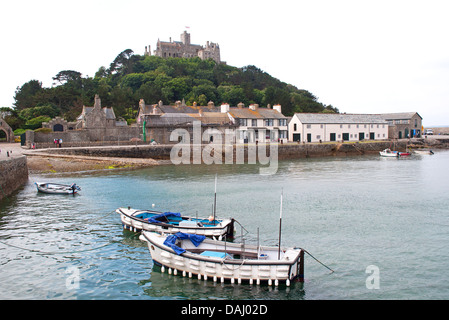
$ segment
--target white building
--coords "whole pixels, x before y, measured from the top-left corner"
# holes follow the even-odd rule
[[[289,133],[289,141],[310,142],[347,141],[376,140],[388,139],[388,123],[380,115],[370,114],[342,114],[310,113],[295,113],[288,125]]]
[[[256,104],[252,104],[247,108],[245,108],[242,102],[236,107],[231,107],[227,104],[221,104],[221,113],[227,113],[231,121],[238,126],[236,132],[236,143],[272,142],[287,142],[288,136],[288,125],[287,118],[282,114],[281,105],[274,105],[273,107],[261,108]]]

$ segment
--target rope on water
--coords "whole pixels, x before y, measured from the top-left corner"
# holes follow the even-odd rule
[[[301,248],[301,249],[315,260],[326,268],[330,270],[331,272],[331,274],[335,272],[335,271],[320,261],[316,258],[310,253],[306,250]]]
[[[7,242],[0,241],[1,244],[12,247],[22,250],[24,250],[35,253],[44,255],[63,254],[68,254],[84,252],[89,251],[100,249],[109,245],[110,245],[110,243],[104,244],[104,245],[93,248],[86,249],[82,250],[66,251],[57,251],[51,252],[43,251],[32,249],[22,247],[6,243]]]
[[[31,249],[14,245],[1,241],[0,242],[1,244],[19,249],[44,255],[61,254],[67,254],[84,252],[97,250],[105,247],[111,244],[111,242],[94,248],[84,249],[85,250],[64,251],[56,251],[52,252],[36,250],[37,249]],[[108,216],[115,212],[115,210],[99,218],[88,221],[90,222],[99,221],[97,220],[103,219]]]

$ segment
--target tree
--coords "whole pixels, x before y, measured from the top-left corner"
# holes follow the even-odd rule
[[[108,71],[110,75],[111,74],[118,73],[124,75],[128,74],[133,72],[133,66],[136,59],[133,59],[134,52],[130,49],[126,49],[119,54],[110,65],[110,67]]]
[[[30,81],[22,85],[22,87],[17,87],[14,98],[15,100],[14,106],[19,110],[22,110],[28,108],[34,107],[36,104],[36,95],[43,91],[42,83],[37,80],[30,80]]]
[[[76,71],[70,70],[64,70],[59,72],[56,76],[52,78],[54,81],[58,81],[60,85],[63,85],[69,83],[69,82],[81,86],[82,83],[81,78],[81,73]]]

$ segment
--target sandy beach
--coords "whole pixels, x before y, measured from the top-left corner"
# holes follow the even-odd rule
[[[110,158],[102,157],[73,156],[65,155],[57,155],[47,154],[41,150],[32,150],[21,147],[20,143],[0,143],[0,160],[7,159],[8,157],[18,157],[23,155],[27,155],[27,160],[28,168],[30,173],[58,173],[71,172],[92,171],[125,168],[135,168],[149,166],[160,165],[158,161],[151,159]]]

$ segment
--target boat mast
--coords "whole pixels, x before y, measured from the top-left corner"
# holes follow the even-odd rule
[[[215,226],[216,209],[216,205],[217,189],[217,175],[216,173],[215,180],[215,191],[214,200],[213,217],[213,222]]]
[[[279,228],[279,235],[278,252],[278,260],[280,260],[281,241],[281,235],[282,217],[282,211],[283,193],[283,188],[281,192],[280,210]]]

